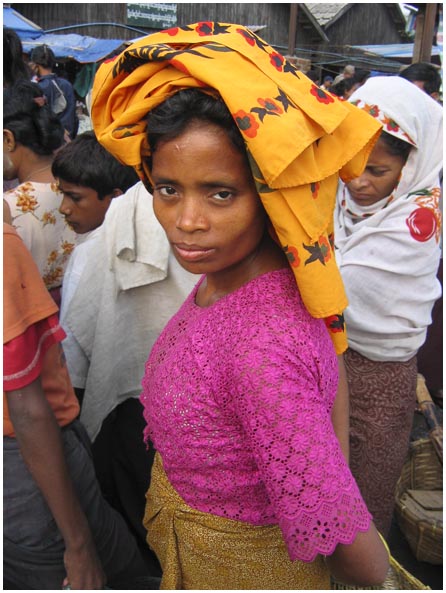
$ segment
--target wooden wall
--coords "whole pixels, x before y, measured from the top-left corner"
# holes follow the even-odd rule
[[[397,43],[402,43],[404,40],[404,30],[400,33],[395,25],[389,8],[383,3],[353,3],[351,8],[340,18],[331,25],[325,31],[330,40],[330,46],[341,46],[345,44],[354,45],[365,45]]]
[[[288,47],[289,17],[290,5],[286,3],[212,3],[208,4],[194,3],[178,3],[177,8],[177,24],[182,25],[190,24],[200,21],[216,21],[246,25],[266,25],[259,35],[272,45]],[[20,3],[10,5],[23,15],[45,29],[50,29],[86,23],[106,22],[127,25],[127,5],[123,3],[62,3],[58,4],[48,3]],[[101,38],[130,39],[141,36],[141,33],[117,26],[94,26],[67,29],[62,33],[74,33]],[[150,33],[152,29],[137,27],[137,29]]]
[[[23,3],[11,4],[12,8],[41,27],[45,30],[87,23],[106,23],[127,24],[127,5],[123,3],[61,3]],[[103,39],[119,39],[128,40],[140,36],[142,34],[122,27],[106,25],[106,26],[95,25],[93,26],[72,28],[57,32],[60,33],[85,35]]]

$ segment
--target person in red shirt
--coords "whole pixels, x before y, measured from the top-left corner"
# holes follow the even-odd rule
[[[3,422],[4,462],[3,525],[4,529],[3,558],[4,587],[16,589],[58,589],[68,585],[73,589],[102,589],[106,583],[145,575],[146,569],[134,540],[121,517],[102,499],[88,448],[89,442],[85,430],[77,419],[79,406],[68,375],[60,342],[66,337],[57,317],[57,307],[46,289],[31,255],[13,227],[3,223],[4,268],[3,296],[4,306],[3,366],[4,389]]]

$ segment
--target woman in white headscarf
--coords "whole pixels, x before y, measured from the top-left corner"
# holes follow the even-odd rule
[[[375,77],[370,79],[352,95],[350,101],[380,121],[383,126],[382,134],[370,156],[363,174],[349,183],[339,185],[335,215],[335,254],[345,284],[349,305],[344,314],[350,344],[345,356],[349,384],[351,408],[350,421],[351,468],[375,522],[385,537],[388,533],[392,519],[395,486],[407,452],[416,400],[417,351],[423,344],[431,318],[432,307],[441,294],[441,288],[436,276],[440,258],[441,211],[439,207],[442,158],[442,108],[414,85],[398,77]]]

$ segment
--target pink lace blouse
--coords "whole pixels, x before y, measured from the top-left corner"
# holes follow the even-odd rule
[[[161,455],[165,470],[173,486],[188,505],[200,511],[256,525],[279,524],[292,560],[312,561],[318,553],[331,554],[338,543],[352,543],[358,531],[367,531],[371,519],[336,439],[330,417],[337,386],[337,359],[323,321],[312,318],[303,306],[291,270],[283,269],[260,276],[205,309],[198,306],[194,302],[199,283],[179,311],[170,321],[154,346],[146,366],[141,399],[147,424],[145,436],[150,438]]]

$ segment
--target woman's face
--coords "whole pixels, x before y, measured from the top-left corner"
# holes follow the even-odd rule
[[[223,129],[213,124],[203,123],[192,123],[183,133],[174,139],[160,142],[153,155],[152,167],[154,207],[155,214],[166,232],[179,263],[188,271],[198,274],[216,274],[227,270],[235,271],[243,277],[263,236],[265,228],[265,215],[248,166],[244,157],[234,146]]]
[[[394,155],[390,154],[384,141],[380,138],[376,144],[368,160],[367,165],[362,175],[348,183],[347,187],[354,202],[363,206],[369,206],[390,195],[398,183],[402,169],[405,163],[405,159],[401,156]]]

